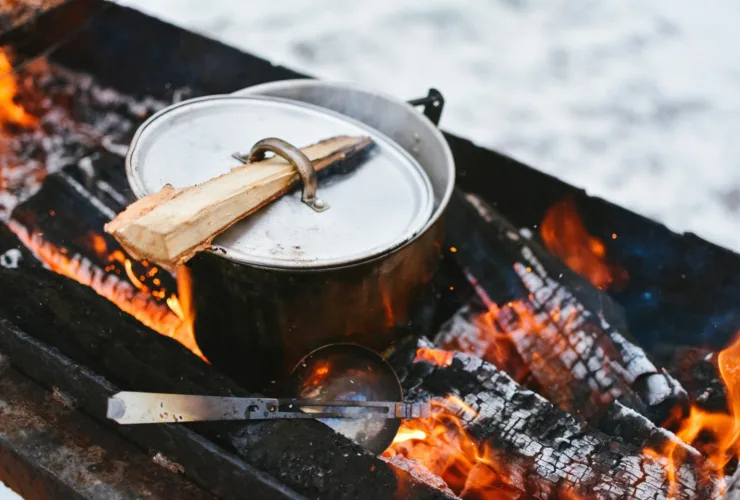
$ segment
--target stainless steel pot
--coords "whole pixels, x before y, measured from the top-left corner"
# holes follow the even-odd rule
[[[442,241],[442,216],[453,187],[454,167],[451,153],[442,135],[430,121],[409,104],[356,86],[308,80],[295,80],[257,86],[241,91],[238,95],[283,100],[322,110],[334,118],[343,117],[365,130],[399,162],[404,154],[421,169],[428,180],[433,198],[423,224],[406,238],[365,253],[342,259],[295,262],[270,260],[275,251],[250,253],[233,246],[240,241],[239,228],[233,228],[216,240],[213,252],[200,254],[189,262],[192,278],[196,339],[201,349],[214,366],[258,391],[284,378],[297,361],[318,347],[333,342],[353,342],[379,351],[392,343],[398,325],[406,326],[412,317],[417,300],[437,269]],[[145,190],[134,165],[128,164],[130,181],[138,197],[149,193],[166,177],[168,183],[174,174],[168,169],[148,176],[154,184]],[[271,227],[285,229],[285,214],[314,217],[307,212],[291,212],[289,205],[281,219],[261,214],[246,224],[261,224],[269,235]],[[323,190],[335,217],[338,213],[331,196],[340,196],[341,183]],[[285,197],[269,206],[267,211],[281,210],[282,204],[299,203],[299,197]],[[389,223],[398,218],[378,205],[375,219]],[[179,181],[182,186],[208,179],[214,172],[199,172],[200,178]],[[288,225],[291,230],[302,227],[302,221],[291,218]],[[404,201],[405,194],[388,194],[388,200]],[[245,137],[242,149],[257,141]],[[400,219],[418,220],[404,212]],[[417,211],[422,210],[424,203],[413,204]],[[325,248],[337,242],[326,241]],[[265,129],[264,136],[273,134]]]

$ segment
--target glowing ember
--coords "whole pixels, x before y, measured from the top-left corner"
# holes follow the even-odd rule
[[[26,112],[20,105],[16,104],[14,100],[17,92],[17,84],[14,76],[12,73],[12,66],[8,56],[4,50],[0,49],[0,120],[3,124],[10,123],[22,126],[31,126],[36,124],[36,118]]]
[[[392,445],[382,455],[390,459],[398,454],[423,464],[429,471],[443,479],[452,491],[464,499],[471,498],[516,498],[518,494],[511,488],[508,471],[495,457],[493,451],[487,444],[479,445],[466,431],[459,416],[447,412],[452,408],[461,408],[467,419],[476,416],[468,414],[472,410],[459,399],[450,397],[444,401],[432,401],[434,415],[429,418],[404,421]]]
[[[192,326],[194,317],[190,300],[189,279],[182,273],[178,273],[178,291],[180,298],[173,295],[164,300],[168,292],[160,286],[162,282],[157,278],[151,279],[151,286],[144,282],[158,273],[157,268],[153,267],[145,275],[134,271],[138,266],[151,267],[145,261],[136,264],[119,249],[110,249],[104,236],[93,231],[88,232],[83,243],[102,262],[108,262],[104,269],[80,255],[71,255],[67,248],[56,245],[45,239],[41,233],[28,228],[11,219],[6,222],[8,226],[35,255],[51,270],[92,288],[124,311],[159,333],[173,338],[205,360],[195,341]],[[37,124],[37,119],[16,102],[16,94],[19,88],[7,53],[0,49],[0,125],[5,126],[11,125],[29,127]],[[10,141],[13,131],[7,130],[3,136],[3,167],[0,171],[0,189],[7,191],[31,184],[37,189],[51,168],[33,170],[17,168],[9,158],[13,157]],[[58,120],[72,122],[62,109],[55,109],[48,112],[65,115]],[[49,215],[56,216],[56,210],[50,210]]]
[[[626,271],[607,264],[605,245],[601,240],[589,234],[580,218],[573,198],[569,196],[549,208],[541,224],[541,236],[548,250],[563,261],[569,267],[582,276],[586,278],[595,286],[603,290],[611,286],[623,286],[627,279]]]
[[[415,362],[424,361],[442,367],[449,366],[452,362],[454,355],[453,351],[447,351],[438,349],[426,348],[418,348],[416,355]]]
[[[29,232],[26,228],[11,220],[7,225],[31,251],[51,270],[92,288],[100,295],[114,303],[122,310],[159,333],[173,338],[205,360],[195,341],[192,331],[192,324],[184,320],[189,317],[183,312],[177,301],[179,315],[169,307],[156,301],[143,287],[138,289],[116,275],[100,268],[87,259],[78,255],[70,256],[66,250],[47,241],[38,233]],[[123,258],[123,262],[131,262],[118,250],[119,255],[114,252],[111,256],[112,260]]]
[[[401,427],[393,441],[393,444],[399,444],[411,440],[425,440],[427,437],[427,433],[420,429],[413,429],[405,427]]]

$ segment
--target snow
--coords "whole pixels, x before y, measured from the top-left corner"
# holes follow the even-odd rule
[[[740,207],[740,144],[734,135],[740,131],[740,61],[733,50],[739,5],[731,0],[712,2],[711,7],[689,0],[553,0],[545,3],[531,0],[425,0],[376,0],[369,2],[330,0],[243,3],[237,0],[119,0],[128,5],[271,60],[323,78],[359,82],[408,99],[424,94],[430,85],[441,89],[447,101],[441,124],[446,129],[507,154],[600,196],[667,224],[676,231],[691,231],[720,244],[740,251],[740,234],[736,220]]]
[[[0,500],[17,500],[21,499],[21,497],[8,488],[0,481]]]

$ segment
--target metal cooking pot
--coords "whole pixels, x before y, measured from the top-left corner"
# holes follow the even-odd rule
[[[408,325],[420,294],[438,268],[443,230],[441,217],[454,185],[454,164],[447,143],[431,121],[407,103],[359,87],[308,80],[296,80],[256,86],[230,96],[213,96],[184,102],[157,113],[138,130],[127,157],[127,171],[133,191],[139,198],[156,191],[167,183],[181,187],[202,182],[237,165],[231,153],[247,150],[261,139],[274,135],[300,148],[334,135],[370,135],[378,152],[357,170],[334,182],[318,183],[318,194],[331,208],[317,214],[300,202],[300,192],[284,196],[216,238],[212,250],[198,255],[188,263],[192,279],[195,337],[202,351],[214,366],[253,389],[262,390],[283,379],[296,362],[315,349],[331,342],[353,342],[379,351],[392,344],[397,325]]]

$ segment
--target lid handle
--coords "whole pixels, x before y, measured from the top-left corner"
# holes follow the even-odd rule
[[[297,171],[303,185],[301,201],[317,212],[321,212],[328,209],[329,205],[317,196],[317,175],[312,163],[308,157],[296,147],[281,139],[275,138],[267,138],[257,142],[252,148],[249,154],[236,153],[232,156],[245,163],[257,162],[263,160],[266,152],[272,152],[288,161]]]

